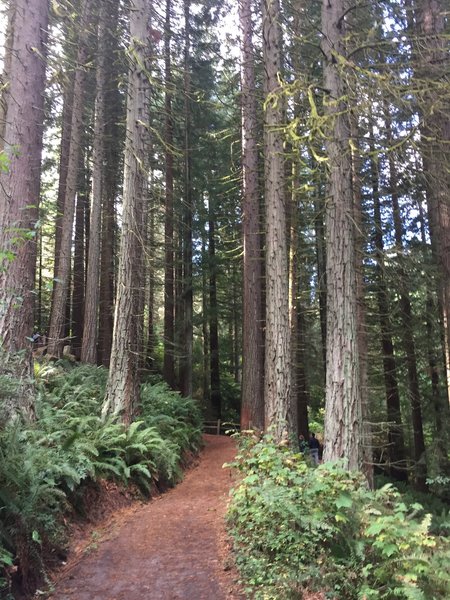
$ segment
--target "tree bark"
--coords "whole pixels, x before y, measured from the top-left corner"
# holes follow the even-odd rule
[[[192,214],[193,208],[191,162],[191,87],[190,64],[190,0],[184,0],[185,45],[184,50],[184,93],[185,97],[184,112],[185,125],[184,136],[184,201],[182,247],[182,264],[183,268],[182,285],[182,347],[179,365],[180,391],[184,397],[192,396],[193,324],[193,289],[192,266]]]
[[[289,313],[288,264],[286,230],[285,182],[282,127],[283,121],[283,109],[280,94],[279,76],[281,69],[281,44],[280,13],[278,0],[263,0],[262,6],[263,18],[263,41],[265,104],[264,143],[265,149],[265,176],[266,186],[265,193],[266,215],[266,317],[264,398],[265,402],[265,428],[270,430],[277,441],[287,440],[290,434],[294,432],[296,425],[292,411],[291,396],[291,369],[292,363]]]
[[[104,153],[105,157],[103,202],[102,206],[101,243],[100,301],[99,312],[98,357],[100,363],[109,367],[112,340],[114,303],[115,266],[115,253],[117,233],[117,227],[115,215],[115,202],[118,194],[122,176],[121,164],[122,160],[125,133],[120,125],[125,118],[125,111],[121,93],[119,89],[121,74],[121,66],[118,60],[106,60],[105,65],[106,72],[105,101],[105,138]],[[117,55],[118,23],[120,19],[119,4],[114,0],[108,3],[106,35],[106,57]]]
[[[401,481],[407,480],[407,476],[403,430],[399,392],[397,378],[397,369],[392,336],[391,315],[389,296],[385,276],[384,248],[379,183],[379,171],[375,157],[373,126],[370,140],[372,193],[374,210],[376,277],[376,294],[377,298],[384,380],[386,395],[386,400],[388,427],[388,466],[391,477]]]
[[[393,213],[395,240],[398,262],[398,286],[400,316],[402,323],[402,339],[406,360],[408,379],[408,395],[410,403],[413,429],[415,472],[415,485],[419,490],[426,491],[427,466],[426,461],[421,402],[416,353],[416,346],[413,332],[414,328],[412,310],[408,286],[408,277],[403,262],[404,257],[403,238],[403,226],[400,207],[397,172],[393,154],[391,150],[388,157],[389,171],[389,182]],[[385,117],[388,147],[393,147],[391,118],[386,106]]]
[[[243,356],[241,419],[241,430],[255,428],[260,430],[264,429],[264,352],[262,332],[262,259],[260,245],[260,195],[258,187],[258,165],[256,91],[254,64],[254,53],[252,37],[251,0],[239,0],[239,15],[241,31],[241,104],[242,140],[243,232],[244,255],[243,260]]]
[[[211,388],[210,401],[214,419],[221,419],[221,399],[220,376],[219,334],[218,327],[217,280],[217,272],[215,246],[215,232],[214,211],[211,205],[211,199],[209,199],[209,226],[208,230],[209,278],[209,328],[210,334],[209,338],[210,342],[210,390]]]
[[[87,264],[87,269],[83,335],[81,351],[81,362],[96,364],[97,360],[98,319],[99,297],[101,226],[101,220],[103,189],[104,140],[105,122],[105,112],[104,108],[106,79],[105,65],[106,59],[106,34],[107,4],[106,0],[100,0],[100,8],[97,32],[98,47],[97,52],[95,113],[93,155],[92,200],[90,214],[90,225],[89,248]]]
[[[358,336],[358,312],[356,254],[352,184],[352,170],[349,139],[350,135],[348,108],[345,101],[346,92],[338,57],[345,56],[344,41],[345,12],[346,6],[344,0],[322,0],[322,29],[323,33],[322,48],[325,57],[324,70],[324,86],[326,91],[325,114],[328,119],[328,126],[326,147],[328,155],[329,179],[328,197],[326,201],[327,261],[327,345],[325,428],[325,443],[324,460],[344,459],[349,469],[361,470],[364,463],[362,417],[362,399]]]
[[[86,254],[88,242],[88,232],[86,229],[86,213],[88,212],[89,196],[89,179],[85,146],[84,146],[81,153],[78,174],[78,181],[76,195],[74,245],[73,260],[72,283],[71,314],[70,312],[71,337],[70,340],[71,352],[78,358],[80,358],[84,321],[85,284],[86,268]]]
[[[421,130],[422,134],[422,148],[424,171],[426,181],[430,226],[434,253],[439,272],[439,288],[441,317],[444,336],[444,350],[447,386],[447,397],[450,401],[450,204],[448,198],[448,191],[450,187],[450,123],[448,93],[441,88],[448,72],[448,33],[446,26],[448,14],[439,0],[415,0],[417,33],[418,37],[416,41],[417,55],[416,73],[424,88],[422,95],[424,101],[421,108],[422,116]]]
[[[92,7],[91,0],[83,0],[80,23],[77,56],[77,64],[75,74],[73,100],[69,160],[66,181],[63,218],[61,224],[61,231],[60,254],[58,264],[50,321],[49,334],[48,355],[61,356],[64,343],[63,343],[67,295],[69,287],[71,260],[72,233],[78,177],[79,164],[83,129],[83,108],[86,74],[85,70],[88,57],[89,40],[90,34],[89,25],[91,17]]]
[[[174,203],[174,176],[173,131],[173,120],[172,107],[173,87],[171,59],[171,41],[172,37],[171,24],[172,0],[166,0],[165,31],[164,45],[165,59],[165,169],[165,254],[164,277],[164,356],[163,375],[165,380],[170,387],[175,388],[175,363],[174,359],[175,341],[174,312],[175,308],[174,295]]]
[[[3,413],[7,419],[20,412],[27,418],[32,418],[34,413],[34,391],[30,380],[32,376],[31,351],[28,338],[33,334],[35,282],[37,250],[36,241],[36,230],[39,213],[41,161],[44,114],[45,64],[48,19],[48,5],[46,0],[15,0],[11,6],[12,12],[9,32],[11,48],[4,66],[10,71],[6,74],[7,90],[4,100],[3,149],[8,160],[8,170],[0,172],[0,349],[8,353],[25,352],[10,364],[14,377],[23,378],[18,396],[7,398],[3,401]],[[1,359],[0,373],[11,374],[8,365]]]
[[[129,65],[127,111],[123,207],[122,212],[122,234],[119,257],[117,293],[114,320],[114,332],[110,366],[105,399],[102,411],[106,414],[110,413],[121,416],[124,422],[130,422],[134,415],[139,397],[139,384],[138,369],[143,315],[139,314],[143,264],[142,257],[143,252],[142,241],[145,237],[142,217],[147,189],[149,142],[148,131],[150,86],[149,77],[148,34],[147,25],[149,21],[150,5],[149,0],[132,0],[130,7],[130,42],[128,50]]]

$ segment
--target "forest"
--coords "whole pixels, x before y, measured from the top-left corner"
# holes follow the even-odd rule
[[[172,486],[181,478],[184,453],[199,451],[204,422],[242,431],[235,466],[243,480],[234,490],[228,518],[243,576],[255,598],[302,598],[303,589],[326,590],[331,598],[449,598],[450,516],[449,408],[450,378],[450,4],[448,0],[261,0],[1,0],[0,209],[0,594],[17,586],[32,594],[45,578],[44,558],[63,538],[61,514],[79,501],[79,490],[90,481],[105,478],[133,482],[148,495],[153,480]],[[323,464],[314,469],[298,447],[299,435],[308,440],[314,431],[323,449]],[[311,544],[313,535],[322,542],[320,552]],[[344,577],[353,568],[358,585]],[[281,532],[295,520],[291,535]]]

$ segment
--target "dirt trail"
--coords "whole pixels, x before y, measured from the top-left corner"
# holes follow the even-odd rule
[[[199,464],[187,473],[182,483],[136,511],[116,530],[109,533],[108,539],[99,543],[98,548],[67,569],[51,596],[52,600],[216,600],[245,598],[236,585],[236,572],[230,568],[223,520],[231,479],[230,469],[222,469],[223,463],[232,460],[235,452],[233,441],[227,437],[206,435],[206,447],[201,454]]]

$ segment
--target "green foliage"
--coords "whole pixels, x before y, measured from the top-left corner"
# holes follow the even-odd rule
[[[8,564],[9,557],[14,556],[19,565],[25,585],[30,591],[39,581],[38,573],[42,570],[42,552],[60,544],[63,539],[62,515],[72,500],[77,501],[77,491],[84,482],[105,478],[118,480],[126,484],[133,482],[145,493],[149,493],[154,482],[169,485],[181,477],[180,462],[184,451],[199,448],[201,418],[193,400],[183,399],[163,385],[144,386],[140,419],[127,427],[113,418],[102,419],[101,410],[107,375],[106,369],[89,366],[69,366],[63,363],[36,368],[36,423],[24,425],[18,421],[4,428],[0,435],[0,570]]]
[[[396,489],[388,485],[374,492],[368,490],[360,474],[346,471],[337,464],[325,464],[312,470],[299,454],[293,453],[289,448],[276,446],[270,436],[261,441],[245,441],[234,465],[243,473],[239,485],[234,489],[228,516],[235,542],[238,564],[254,598],[275,599],[301,598],[304,588],[326,590],[327,597],[338,599],[449,598],[450,580],[444,564],[450,557],[450,548],[447,540],[433,536],[429,531],[431,516],[426,515],[419,504],[407,504]]]

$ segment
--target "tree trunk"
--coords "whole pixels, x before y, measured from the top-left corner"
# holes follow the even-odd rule
[[[206,233],[205,228],[202,228],[202,321],[203,355],[203,372],[202,374],[203,400],[208,420],[211,412],[210,397],[210,384],[211,380],[210,375],[210,349],[208,321],[209,308],[208,299],[207,262]]]
[[[148,300],[147,309],[148,313],[147,326],[148,324],[146,351],[145,355],[146,359],[146,368],[153,372],[155,371],[155,351],[157,347],[156,325],[155,297],[156,277],[154,260],[150,259],[147,269],[148,273]],[[147,245],[149,257],[154,257],[156,248],[155,237],[155,214],[156,208],[153,204],[149,207],[148,230],[148,243]]]
[[[88,233],[86,230],[86,216],[89,200],[89,176],[87,172],[87,160],[83,155],[80,159],[80,165],[78,173],[78,183],[76,195],[75,223],[73,269],[71,313],[71,335],[70,344],[72,353],[78,358],[80,358],[84,321],[85,282],[86,250],[88,239]],[[84,147],[82,154],[85,154]]]
[[[97,348],[98,326],[100,264],[101,220],[103,188],[104,141],[105,121],[105,112],[104,108],[106,79],[105,65],[106,57],[106,48],[107,4],[106,0],[101,0],[97,33],[98,46],[97,51],[96,84],[95,116],[93,150],[92,200],[90,214],[90,229],[86,284],[83,337],[81,351],[81,362],[96,364],[97,360]]]
[[[359,337],[355,231],[352,186],[352,170],[349,139],[350,135],[348,108],[344,100],[346,93],[337,56],[344,56],[344,22],[345,9],[344,0],[322,0],[322,29],[323,33],[322,48],[325,57],[324,74],[324,86],[326,91],[325,110],[328,126],[326,147],[328,155],[329,181],[328,197],[326,203],[327,261],[327,344],[325,430],[325,460],[344,459],[348,468],[361,470],[364,460],[363,446],[361,377],[359,355]]]
[[[243,200],[243,242],[244,246],[243,269],[243,360],[241,414],[241,426],[243,430],[251,428],[262,430],[264,426],[264,353],[262,334],[262,279],[260,239],[260,196],[258,186],[258,164],[256,90],[254,67],[254,54],[252,38],[251,0],[239,0],[239,17],[242,34],[241,43],[241,100],[242,130]]]
[[[371,169],[372,193],[374,210],[376,277],[376,293],[378,308],[384,380],[385,385],[388,427],[388,455],[389,459],[388,466],[391,477],[401,481],[407,479],[404,441],[399,392],[397,380],[397,369],[392,336],[392,329],[390,317],[391,312],[387,286],[385,278],[384,248],[379,185],[379,170],[375,159],[374,134],[372,129],[370,146],[371,156]]]
[[[164,356],[163,375],[165,380],[170,387],[175,388],[174,335],[174,248],[174,210],[173,206],[174,196],[174,182],[173,125],[172,104],[173,88],[171,58],[171,41],[172,37],[171,24],[172,0],[166,0],[165,31],[164,45],[165,57],[165,176],[165,252],[164,277]]]
[[[210,401],[214,419],[221,419],[221,399],[220,376],[220,365],[219,344],[218,321],[217,284],[217,272],[215,248],[215,224],[213,216],[214,212],[210,198],[209,203],[209,225],[208,232],[209,238],[208,242],[209,264],[209,296],[210,304],[209,308],[210,354],[210,372],[211,390]]]
[[[408,377],[408,393],[411,409],[414,445],[415,475],[415,485],[420,490],[426,490],[426,484],[427,466],[426,461],[421,402],[416,354],[416,347],[413,332],[414,328],[412,310],[408,287],[408,277],[404,267],[403,230],[399,200],[398,181],[396,166],[392,150],[388,155],[389,173],[389,181],[394,223],[395,240],[398,262],[398,286],[400,314],[402,325],[402,340],[405,354]],[[385,117],[388,148],[393,146],[391,119],[387,106],[385,106]]]
[[[265,124],[264,131],[265,163],[266,245],[266,326],[265,349],[265,428],[271,430],[277,441],[287,440],[296,427],[292,413],[291,396],[291,365],[292,361],[289,316],[288,277],[288,262],[286,232],[285,179],[283,153],[283,136],[281,131],[283,120],[283,107],[279,96],[281,92],[278,78],[281,70],[281,44],[280,13],[278,0],[263,0],[263,43],[265,100]]]
[[[447,385],[447,396],[450,401],[450,250],[450,204],[448,198],[448,192],[450,185],[450,123],[448,94],[442,92],[442,83],[447,75],[448,67],[448,32],[446,26],[448,14],[442,3],[437,0],[415,0],[418,39],[416,42],[418,63],[416,67],[417,75],[425,89],[423,93],[424,103],[422,107],[422,151],[429,209],[430,229],[435,257],[439,272],[439,286],[441,317],[444,335],[444,349]]]
[[[139,397],[139,379],[138,375],[142,314],[139,314],[143,263],[142,256],[143,252],[142,241],[145,237],[142,217],[147,189],[149,142],[148,137],[149,101],[150,89],[149,78],[148,35],[147,25],[149,19],[150,5],[148,0],[132,0],[130,8],[130,43],[128,51],[129,64],[124,183],[122,218],[122,234],[119,258],[117,293],[114,320],[114,332],[110,366],[103,412],[120,415],[125,422],[131,422]]]
[[[441,350],[436,342],[439,337],[440,324],[436,319],[436,303],[433,290],[427,285],[426,295],[425,328],[427,335],[426,343],[431,389],[431,396],[434,413],[434,421],[436,434],[434,438],[435,458],[440,473],[448,475],[450,470],[450,464],[448,452],[449,435],[448,431],[449,415],[449,406],[447,396],[447,389],[441,384],[440,375],[440,363],[437,357]],[[424,264],[429,264],[428,249],[424,210],[421,202],[419,199],[418,206],[420,218],[420,226],[424,260]]]
[[[315,213],[314,223],[315,241],[315,246],[317,266],[317,291],[319,306],[320,329],[321,335],[321,346],[323,367],[324,383],[326,380],[326,366],[327,314],[327,308],[326,303],[327,299],[326,250],[325,231],[324,218],[325,206],[324,198],[318,193],[314,197]],[[319,167],[313,163],[313,169]],[[319,189],[324,186],[318,185]]]
[[[13,376],[22,379],[17,396],[3,399],[2,412],[7,419],[20,412],[27,418],[32,418],[34,413],[34,391],[30,379],[33,375],[29,339],[33,333],[34,319],[34,296],[37,252],[36,231],[39,214],[41,160],[44,112],[45,64],[48,17],[48,5],[46,0],[15,0],[11,5],[12,12],[9,32],[11,48],[4,66],[10,71],[6,73],[7,91],[4,100],[3,149],[8,160],[8,169],[0,172],[0,349],[8,353],[24,351],[22,356],[10,357],[12,361],[9,365],[0,359],[0,373]]]
[[[90,35],[89,26],[91,18],[92,0],[83,0],[80,23],[77,57],[77,64],[75,73],[69,158],[66,181],[63,218],[61,224],[61,233],[60,252],[52,306],[51,311],[49,334],[48,355],[61,356],[63,347],[64,328],[67,296],[69,285],[72,245],[72,233],[78,177],[79,162],[80,158],[83,128],[83,109],[86,75],[85,71],[88,58],[89,39]]]
[[[179,367],[180,371],[180,391],[184,397],[192,396],[193,327],[193,289],[192,266],[192,213],[193,209],[192,202],[191,147],[191,118],[190,43],[190,0],[184,0],[185,43],[184,54],[184,92],[185,96],[184,113],[185,125],[184,156],[184,203],[182,249],[182,264],[183,268],[182,287],[182,305],[183,309],[182,320],[182,348]]]
[[[366,325],[366,317],[367,309],[365,295],[364,260],[364,246],[366,235],[364,223],[363,210],[361,171],[362,167],[359,146],[359,131],[357,115],[353,112],[349,113],[350,124],[351,146],[351,161],[352,171],[351,178],[353,202],[353,212],[355,236],[355,263],[357,283],[356,293],[357,297],[357,320],[360,386],[361,394],[361,419],[362,469],[370,488],[374,488],[373,450],[369,398],[368,369],[368,339]]]
[[[119,70],[121,66],[117,61],[105,60],[106,73],[105,98],[105,142],[104,149],[105,159],[101,233],[101,258],[100,291],[98,357],[101,364],[109,366],[112,341],[114,302],[115,263],[115,252],[117,233],[117,229],[115,217],[115,201],[118,194],[122,175],[121,163],[122,151],[124,144],[124,132],[121,124],[124,119],[125,112],[122,97],[119,87],[121,75]],[[119,14],[119,4],[113,0],[108,5],[106,35],[106,57],[117,55],[117,46]]]

